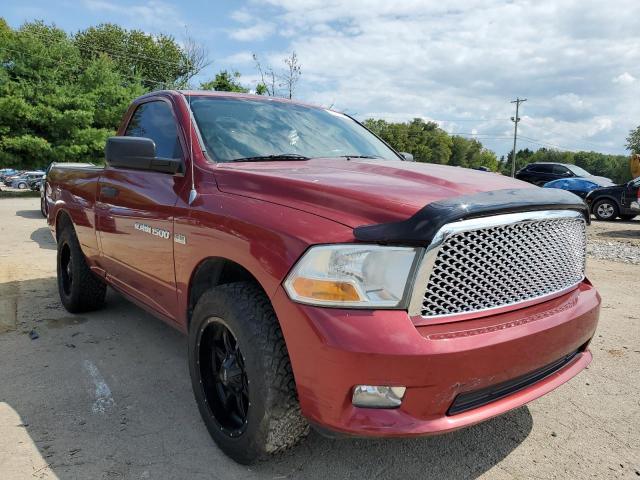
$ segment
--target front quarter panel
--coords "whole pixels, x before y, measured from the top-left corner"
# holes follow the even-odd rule
[[[353,242],[352,229],[335,222],[292,208],[237,195],[222,193],[213,187],[209,193],[201,193],[190,207],[183,198],[179,199],[175,211],[175,237],[183,236],[185,244],[174,242],[174,251],[179,309],[183,316],[178,320],[186,332],[190,280],[199,265],[208,258],[219,257],[230,260],[242,266],[254,276],[271,298],[294,264],[310,245],[321,243]]]

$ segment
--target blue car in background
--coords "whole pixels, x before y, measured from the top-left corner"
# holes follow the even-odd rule
[[[579,196],[584,199],[589,192],[598,188],[612,185],[612,182],[607,182],[592,178],[586,179],[588,178],[573,177],[575,178],[559,179],[548,182],[543,185],[544,188],[555,188],[569,191]]]

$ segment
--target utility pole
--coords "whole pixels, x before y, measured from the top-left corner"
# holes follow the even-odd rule
[[[519,113],[519,107],[520,103],[527,101],[527,99],[520,99],[518,96],[516,100],[509,102],[516,105],[516,112],[515,117],[511,117],[511,121],[513,121],[515,125],[514,130],[514,140],[513,145],[512,160],[511,177],[515,177],[516,157],[516,147],[517,139],[518,123],[520,119],[518,115]]]

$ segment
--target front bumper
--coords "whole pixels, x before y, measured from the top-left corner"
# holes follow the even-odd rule
[[[291,302],[281,287],[274,296],[273,303],[283,329],[296,381],[302,412],[311,422],[325,429],[342,434],[362,436],[412,436],[446,432],[482,421],[522,405],[547,393],[572,378],[590,363],[591,355],[586,347],[594,333],[598,319],[600,298],[594,287],[585,281],[568,294],[530,307],[480,318],[416,327],[406,312],[334,309],[313,307]],[[507,382],[542,368],[575,351],[579,351],[570,361],[549,375],[502,398],[454,415],[447,414],[457,396]],[[402,405],[396,409],[370,409],[354,407],[351,403],[352,389],[358,384],[407,386]]]

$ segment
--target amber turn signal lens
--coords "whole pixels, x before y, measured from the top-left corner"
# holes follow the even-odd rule
[[[298,277],[292,283],[293,288],[299,296],[310,299],[330,301],[347,302],[353,302],[361,300],[356,288],[351,283],[312,279]]]

